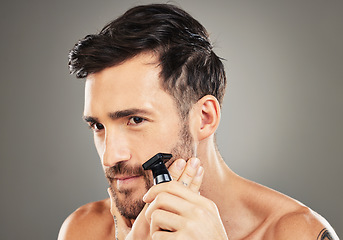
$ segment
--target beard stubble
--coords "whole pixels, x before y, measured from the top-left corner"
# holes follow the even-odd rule
[[[113,184],[115,175],[119,174],[138,175],[143,177],[145,184],[144,189],[146,193],[153,185],[153,179],[151,171],[146,171],[140,166],[129,166],[124,162],[120,162],[112,167],[105,170],[105,174],[108,181],[110,185],[111,193],[114,200],[117,208],[119,212],[124,218],[129,219],[136,219],[139,214],[145,206],[145,203],[142,199],[143,196],[136,198],[133,197],[133,189],[116,189]],[[195,155],[194,142],[189,130],[189,125],[184,123],[180,131],[178,141],[172,149],[170,153],[174,156],[164,164],[169,168],[174,161],[180,158],[187,160]]]

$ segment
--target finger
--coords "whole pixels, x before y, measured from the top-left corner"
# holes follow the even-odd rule
[[[170,212],[174,214],[185,216],[188,216],[190,211],[189,210],[193,209],[191,203],[179,197],[165,192],[161,192],[161,193],[157,195],[155,199],[149,205],[145,213],[145,216],[148,222],[150,222],[152,218],[152,216],[156,210],[162,210]]]
[[[177,238],[175,237],[176,233],[175,232],[161,231],[156,231],[156,233],[155,231],[153,235],[152,233],[152,240],[174,240]]]
[[[157,231],[161,231],[161,230],[174,232],[180,230],[183,226],[182,221],[182,217],[176,214],[166,211],[158,209],[157,210],[153,212],[152,217],[150,223],[150,232],[152,235]]]
[[[184,171],[183,172],[178,181],[182,183],[184,186],[188,187],[192,183],[193,179],[195,176],[200,165],[200,160],[196,158],[192,158],[188,160],[188,161]]]
[[[180,182],[176,181],[172,181],[166,183],[155,185],[149,189],[147,193],[143,196],[143,201],[147,203],[151,203],[160,193],[165,192],[176,196],[190,202],[194,204],[206,206],[207,199],[189,189],[190,188],[185,188]]]
[[[168,169],[169,172],[173,180],[178,180],[184,170],[184,169],[186,165],[186,161],[183,159],[177,159]]]
[[[204,174],[204,168],[201,166],[200,166],[197,171],[196,175],[194,176],[193,180],[190,185],[189,188],[194,192],[198,193],[200,189],[202,182]]]

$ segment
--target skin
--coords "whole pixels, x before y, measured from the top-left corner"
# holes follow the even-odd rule
[[[282,194],[238,176],[225,163],[217,150],[213,139],[220,120],[220,108],[215,96],[204,96],[192,107],[189,117],[189,129],[194,141],[191,147],[195,149],[197,158],[178,159],[168,168],[174,181],[153,186],[147,192],[143,177],[135,178],[125,184],[115,183],[112,187],[132,189],[131,198],[142,199],[147,203],[136,219],[127,219],[121,216],[115,203],[113,194],[109,191],[110,198],[83,206],[70,215],[62,225],[58,239],[115,239],[113,216],[117,218],[118,239],[235,239],[331,239],[322,230],[327,228],[333,239],[338,239],[334,231],[324,219],[300,203]],[[104,170],[122,162],[134,166],[141,165],[157,152],[167,152],[179,142],[180,118],[172,97],[160,88],[159,69],[155,55],[147,53],[137,56],[121,64],[91,75],[87,78],[84,115],[94,118],[105,127],[99,131],[93,124],[94,140]],[[140,112],[121,118],[113,118],[113,113],[128,109],[144,109],[145,113]],[[133,116],[138,116],[147,120],[133,122]]]

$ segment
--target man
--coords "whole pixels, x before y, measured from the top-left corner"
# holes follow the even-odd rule
[[[128,11],[122,16],[110,23],[98,34],[87,36],[78,42],[70,53],[69,60],[70,71],[80,78],[86,78],[84,118],[94,133],[94,140],[105,174],[110,186],[108,191],[111,198],[83,206],[70,215],[63,224],[58,239],[261,239],[338,239],[334,231],[322,217],[298,202],[282,194],[247,180],[235,174],[225,163],[216,147],[214,136],[220,120],[220,107],[225,92],[226,80],[223,64],[213,51],[206,30],[186,12],[172,5],[155,4],[136,7]],[[158,152],[172,153],[173,158],[166,163],[174,181],[153,186],[151,173],[143,170],[141,165]]]

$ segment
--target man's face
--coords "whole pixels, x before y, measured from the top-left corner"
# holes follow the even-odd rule
[[[194,143],[189,131],[188,122],[182,122],[172,97],[160,88],[159,74],[160,70],[156,58],[150,54],[142,54],[117,66],[107,68],[98,73],[90,75],[87,79],[85,89],[85,99],[84,118],[93,130],[95,146],[101,159],[105,174],[108,180],[118,209],[123,216],[129,219],[135,219],[144,206],[142,197],[153,184],[151,171],[144,171],[141,165],[158,152],[172,153],[174,157],[167,163],[167,167],[176,159],[181,157],[187,159],[194,155]]]

